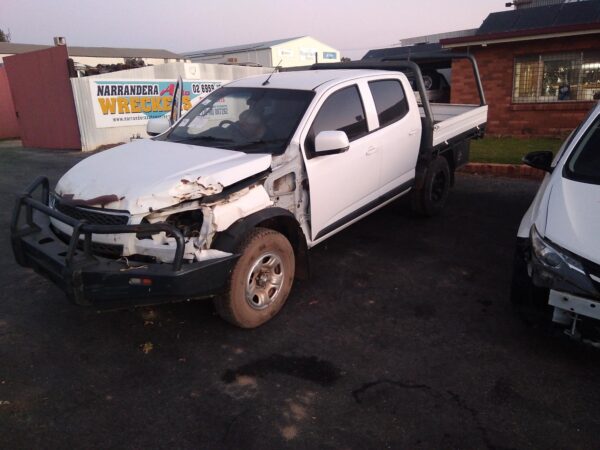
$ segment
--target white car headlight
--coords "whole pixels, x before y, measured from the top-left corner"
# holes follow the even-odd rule
[[[549,268],[554,269],[568,268],[577,271],[583,275],[587,275],[581,263],[568,255],[563,251],[559,250],[547,241],[540,235],[535,226],[533,226],[531,232],[531,242],[533,251],[535,255],[541,263]]]

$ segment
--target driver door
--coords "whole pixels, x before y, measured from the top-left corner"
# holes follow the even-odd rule
[[[377,197],[380,184],[381,154],[369,130],[368,117],[364,105],[372,105],[372,101],[364,102],[359,85],[351,84],[336,90],[327,96],[312,119],[309,130],[303,143],[306,158],[305,163],[310,185],[310,205],[311,235],[313,242],[339,229],[362,214],[361,210]],[[349,149],[342,153],[320,156],[314,152],[314,141],[317,134],[322,131],[335,131],[345,131],[350,141]]]

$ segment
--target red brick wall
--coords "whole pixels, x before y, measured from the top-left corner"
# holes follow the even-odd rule
[[[514,57],[526,55],[599,49],[599,38],[595,35],[584,36],[528,41],[500,44],[490,44],[486,47],[478,46],[456,50],[462,52],[466,50],[475,55],[478,64],[487,102],[489,106],[488,123],[488,135],[507,135],[520,137],[535,136],[564,136],[576,127],[595,102],[560,102],[541,104],[512,103]],[[451,99],[452,103],[478,103],[471,66],[463,61],[458,61],[453,64],[452,77],[452,90]]]

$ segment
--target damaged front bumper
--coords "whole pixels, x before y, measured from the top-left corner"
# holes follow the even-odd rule
[[[213,296],[222,290],[239,255],[230,255],[220,258],[188,263],[184,261],[185,240],[179,229],[166,223],[131,225],[102,225],[88,224],[49,207],[49,185],[46,177],[38,177],[17,201],[11,223],[11,238],[14,255],[20,265],[32,268],[61,287],[72,301],[80,305],[92,306],[98,309],[109,309],[186,300]],[[174,237],[177,245],[173,263],[141,263],[100,257],[92,253],[92,235],[143,233],[152,233],[165,232]],[[58,238],[51,228],[50,218],[68,225],[73,230],[67,244]],[[33,196],[39,190],[42,198],[36,200]]]
[[[567,325],[570,324],[573,315],[579,315],[600,321],[600,302],[597,298],[593,299],[579,296],[566,292],[550,290],[549,301],[549,305],[554,307],[553,321]]]
[[[525,248],[530,248],[528,267],[528,271],[534,286],[548,290],[547,304],[554,308],[553,321],[565,324],[570,324],[573,317],[582,316],[597,320],[600,319],[600,279],[598,275],[600,271],[600,266],[575,254],[540,236],[535,227],[531,231],[530,239]]]

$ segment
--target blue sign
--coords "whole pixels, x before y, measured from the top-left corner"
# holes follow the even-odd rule
[[[114,80],[90,78],[90,87],[97,128],[138,125],[146,123],[148,119],[160,117],[168,114],[171,109],[176,81],[172,80]],[[223,84],[225,80],[183,80],[183,86],[182,105],[184,114],[198,102]]]

